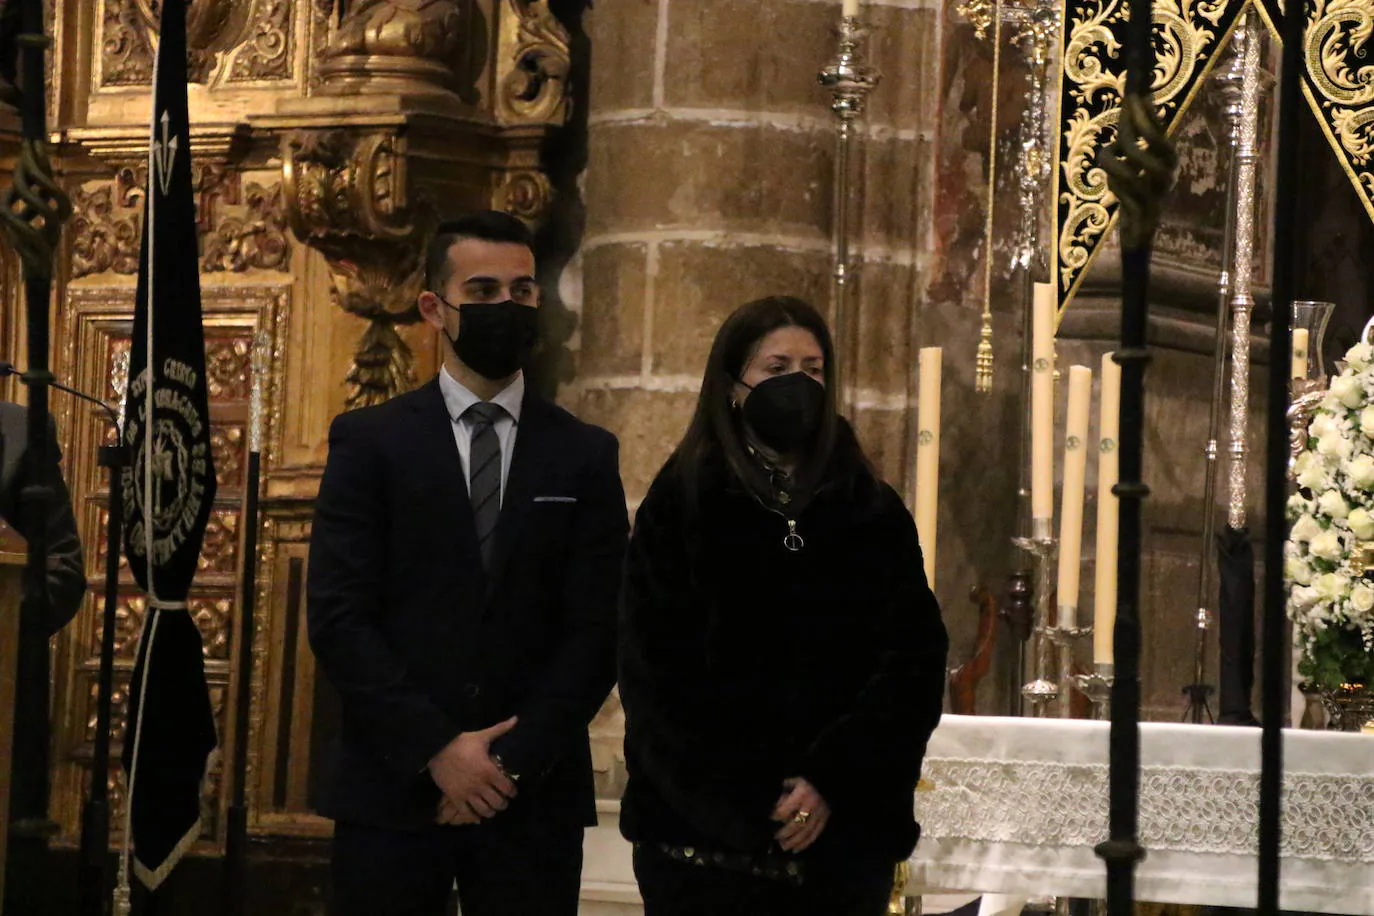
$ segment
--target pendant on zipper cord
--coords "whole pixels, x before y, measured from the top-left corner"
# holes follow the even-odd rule
[[[789,533],[784,537],[783,542],[784,547],[791,552],[799,552],[805,545],[805,540],[796,532],[796,521],[788,519],[788,523]]]

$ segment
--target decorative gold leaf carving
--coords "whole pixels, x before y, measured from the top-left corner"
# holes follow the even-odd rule
[[[252,338],[238,336],[232,337],[215,336],[208,339],[206,343],[207,386],[212,402],[233,401],[247,401],[251,386]]]
[[[423,279],[421,252],[427,228],[433,218],[429,208],[412,206],[413,194],[408,184],[405,140],[391,133],[341,130],[298,131],[283,143],[283,190],[290,224],[297,237],[326,256],[339,306],[351,314],[369,321],[347,378],[350,385],[349,406],[363,406],[381,401],[413,386],[412,353],[393,327],[419,320],[416,302]]]
[[[243,190],[243,212],[235,212],[222,216],[205,234],[202,267],[206,272],[226,271],[243,272],[251,269],[288,271],[291,247],[287,234],[280,183],[265,187],[250,181]]]
[[[343,6],[341,19],[325,50],[321,74],[332,92],[355,91],[363,86],[419,90],[436,89],[443,93],[456,93],[462,90],[453,67],[470,32],[459,0],[357,0]]]
[[[219,488],[222,492],[241,488],[244,484],[244,449],[246,437],[245,426],[233,424],[220,423],[212,425],[210,437],[210,446]]]
[[[72,197],[75,211],[71,224],[72,251],[71,270],[75,278],[107,272],[126,275],[137,274],[140,243],[138,214],[116,206],[115,190],[111,183],[103,183],[92,187],[78,188]]]
[[[265,186],[252,182],[241,184],[242,172],[200,163],[193,170],[193,181],[198,200],[198,228],[202,236],[202,268],[205,272],[288,271],[291,251],[280,183]],[[77,278],[103,273],[137,274],[143,201],[146,190],[146,166],[120,168],[112,181],[89,182],[75,190],[73,197],[75,212],[72,223],[72,273]]]
[[[499,103],[502,119],[512,122],[558,125],[565,121],[568,113],[567,80],[570,67],[569,35],[549,7],[548,0],[504,0],[508,14],[518,24],[509,38],[503,35]]]
[[[236,46],[244,39],[251,20],[252,0],[197,0],[188,6],[186,23],[189,79],[193,82],[205,82],[215,65],[219,54]],[[156,34],[160,24],[161,0],[131,0],[147,34]]]
[[[1098,165],[1098,153],[1115,141],[1125,79],[1123,41],[1128,14],[1127,0],[1069,0],[1065,18],[1070,25],[1064,55],[1056,202],[1058,210],[1054,273],[1061,309],[1075,291],[1103,236],[1116,218],[1119,203],[1107,186],[1106,174]],[[1247,0],[1154,0],[1155,69],[1152,82],[1153,103],[1160,123],[1171,131],[1215,59],[1222,39]]]
[[[537,221],[543,217],[552,202],[553,188],[546,174],[536,170],[517,170],[504,173],[496,190],[494,204],[497,209],[503,210],[530,221]]]
[[[123,743],[125,727],[127,721],[129,681],[126,676],[115,676],[112,684],[111,697],[111,744],[119,744]],[[97,708],[99,696],[98,683],[93,679],[88,686],[88,712],[84,739],[89,745],[94,743],[97,725]]]
[[[226,597],[192,597],[188,602],[190,612],[201,634],[205,658],[209,660],[226,661],[230,660],[235,610],[233,599]]]
[[[1374,4],[1367,0],[1315,0],[1310,9],[1305,51],[1307,88],[1310,104],[1370,216],[1374,220],[1374,63],[1370,62],[1371,38],[1374,34]]]
[[[236,509],[223,509],[217,508],[212,511],[208,521],[198,563],[198,570],[201,574],[235,576],[237,569],[239,540],[238,535],[240,512]]]
[[[101,85],[110,87],[146,85],[151,82],[153,67],[152,49],[145,22],[140,16],[133,0],[104,0],[103,7],[101,62]]]
[[[236,53],[228,77],[229,82],[244,82],[289,79],[292,74],[292,53],[294,45],[292,7],[290,0],[259,0],[246,42]]]

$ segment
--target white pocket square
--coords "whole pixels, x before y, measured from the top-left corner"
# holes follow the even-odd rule
[[[577,503],[579,498],[571,496],[536,496],[533,501],[536,503]]]

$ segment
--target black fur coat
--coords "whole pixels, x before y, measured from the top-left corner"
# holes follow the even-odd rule
[[[759,854],[777,850],[771,838],[781,825],[769,820],[787,777],[802,776],[816,786],[832,808],[831,822],[803,860],[901,860],[910,854],[920,833],[913,816],[913,796],[927,742],[941,715],[948,641],[936,600],[928,587],[913,519],[895,491],[864,473],[852,486],[823,486],[794,521],[806,546],[794,553],[784,547],[787,519],[718,472],[704,482],[692,512],[680,477],[670,467],[660,473],[638,511],[627,560],[620,629],[620,691],[626,715],[626,757],[629,779],[622,805],[621,828],[627,839]]]

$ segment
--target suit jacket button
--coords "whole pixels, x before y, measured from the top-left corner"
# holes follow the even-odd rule
[[[464,685],[463,692],[464,696],[468,699],[475,699],[480,695],[481,691],[480,686],[473,684]]]

